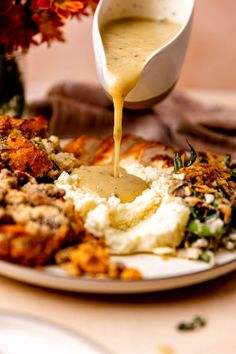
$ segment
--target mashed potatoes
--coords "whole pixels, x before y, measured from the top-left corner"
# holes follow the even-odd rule
[[[123,254],[141,252],[153,252],[158,247],[170,247],[175,248],[181,243],[189,217],[189,210],[180,198],[168,196],[168,191],[171,181],[172,172],[167,170],[164,173],[153,167],[145,167],[138,163],[124,167],[127,172],[143,179],[149,187],[131,203],[121,203],[120,199],[114,196],[107,198],[102,198],[94,192],[80,188],[78,175],[63,172],[56,182],[57,187],[65,190],[67,198],[73,199],[74,204],[84,220],[86,229],[93,234],[99,237],[104,236],[111,253],[116,254]]]

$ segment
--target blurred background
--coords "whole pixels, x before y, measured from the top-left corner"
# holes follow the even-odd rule
[[[180,87],[197,88],[221,90],[236,90],[236,44],[235,40],[236,26],[236,0],[196,0],[196,5],[193,29],[190,44],[179,84]],[[65,79],[69,79],[96,83],[97,79],[92,47],[91,32],[92,18],[83,18],[81,21],[75,20],[68,22],[66,29],[66,43],[54,43],[50,49],[45,46],[31,48],[28,55],[27,71],[27,81],[30,85],[28,89],[33,91],[36,86],[44,90],[54,83]]]

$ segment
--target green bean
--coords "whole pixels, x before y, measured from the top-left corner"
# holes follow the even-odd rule
[[[188,225],[188,231],[200,237],[208,237],[220,235],[224,233],[224,228],[223,224],[221,225],[216,225],[216,227],[213,226],[212,222],[208,222],[202,223],[197,219],[195,220],[190,220],[189,224]],[[214,221],[220,220],[222,219],[217,219]]]

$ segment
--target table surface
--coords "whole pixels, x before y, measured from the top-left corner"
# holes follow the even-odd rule
[[[232,330],[236,328],[236,271],[219,279],[193,287],[160,293],[132,296],[102,296],[66,293],[29,286],[0,276],[0,310],[8,310],[29,314],[53,321],[75,330],[106,346],[113,354],[157,354],[160,346],[167,345],[173,348],[175,354],[236,354],[236,340]],[[200,315],[207,319],[207,326],[197,331],[188,333],[182,333],[176,330],[176,325],[182,320],[190,320],[196,315]],[[208,98],[215,101],[228,104],[236,107],[236,92],[205,92],[198,91],[196,96]]]

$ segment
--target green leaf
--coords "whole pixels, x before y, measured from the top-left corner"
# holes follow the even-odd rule
[[[213,207],[218,208],[219,204],[219,202],[218,198],[215,197],[214,201],[213,202]]]
[[[177,173],[183,166],[182,159],[181,161],[181,156],[179,152],[176,152],[174,155],[174,172]]]
[[[187,167],[191,166],[196,160],[197,156],[197,154],[193,147],[192,146],[188,141],[187,139],[187,142],[191,150],[190,153],[190,157],[188,162],[187,163]]]
[[[217,185],[216,189],[220,192],[222,193],[223,197],[227,198],[225,199],[230,199],[230,195],[227,193],[223,187],[224,186],[218,185]]]
[[[200,316],[195,316],[195,318],[191,321],[185,321],[181,322],[177,325],[177,329],[181,331],[188,331],[197,329],[206,326],[206,320],[204,319]]]
[[[231,172],[231,177],[236,178],[236,168],[235,168],[232,170],[231,170],[230,174]]]
[[[199,213],[197,208],[192,208],[194,207],[190,208],[191,214],[196,220],[199,216]]]
[[[227,154],[224,159],[224,161],[223,161],[226,166],[229,167],[231,162],[232,157],[231,156],[230,154]]]

